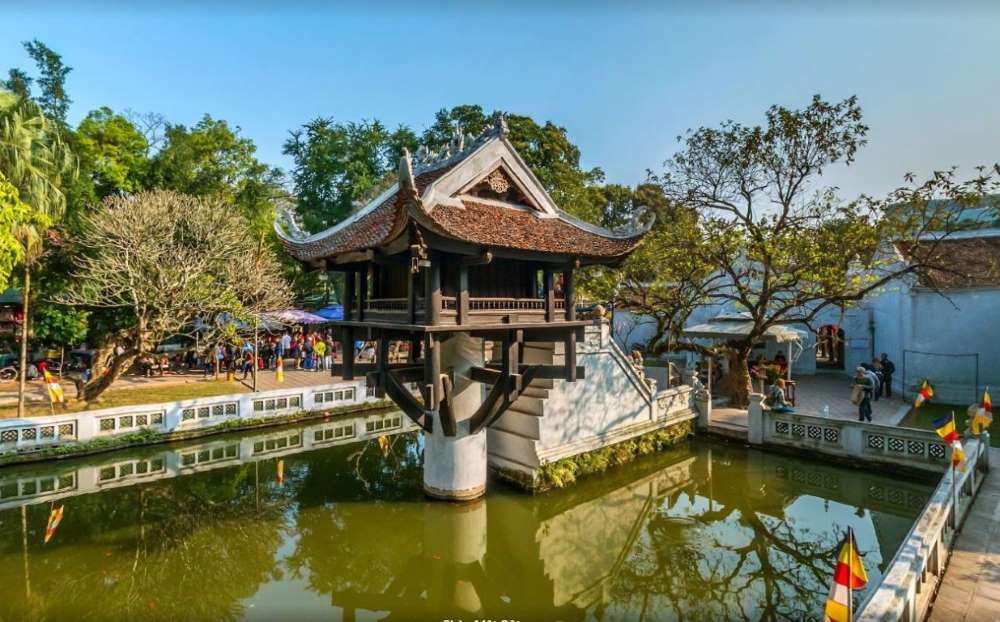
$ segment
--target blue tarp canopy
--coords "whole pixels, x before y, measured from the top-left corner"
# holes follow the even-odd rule
[[[314,312],[314,314],[328,320],[343,320],[344,315],[343,312],[343,306],[340,304],[334,304],[318,310]]]

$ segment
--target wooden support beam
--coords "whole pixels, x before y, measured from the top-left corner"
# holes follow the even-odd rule
[[[485,399],[477,410],[470,419],[470,434],[476,434],[484,428],[496,418],[496,413],[504,408],[506,389],[509,377],[506,373],[502,373],[500,380],[492,388]]]
[[[555,321],[555,306],[554,275],[551,267],[546,266],[543,270],[543,295],[545,302],[545,318],[546,322],[551,322]]]
[[[423,366],[402,366],[390,365],[388,371],[394,374],[399,381],[405,383],[423,381]],[[357,367],[370,367],[370,365],[359,365],[355,364],[355,373],[365,373],[368,383],[375,384],[378,380],[378,370],[358,370]]]
[[[427,432],[432,432],[432,420],[425,411],[424,405],[420,404],[409,390],[407,390],[396,376],[394,372],[389,372],[386,376],[386,384],[385,389],[387,394],[394,403],[421,428]]]
[[[492,385],[499,381],[503,373],[499,370],[486,367],[471,367],[469,371],[470,379],[476,382]]]
[[[441,378],[443,393],[443,398],[440,402],[438,410],[443,433],[445,436],[454,437],[457,435],[457,424],[455,414],[453,410],[452,393],[453,388],[451,378],[446,375]]]
[[[565,353],[564,354],[564,360],[566,380],[574,383],[577,379],[577,344],[575,331],[572,331],[567,334],[564,344]]]
[[[458,295],[457,306],[457,320],[458,324],[465,324],[469,322],[470,297],[469,290],[468,265],[463,262],[459,264],[458,275],[458,284],[457,291]]]
[[[493,258],[493,253],[489,251],[484,251],[481,255],[475,256],[463,256],[460,260],[461,265],[467,266],[484,265],[491,263]]]
[[[523,377],[529,368],[537,368],[533,376],[536,379],[560,379],[564,380],[568,379],[566,367],[562,365],[546,365],[542,364],[536,365],[521,364],[519,370]],[[581,379],[585,378],[585,368],[582,366],[575,366],[577,379]],[[497,364],[489,364],[488,369],[501,370],[501,366]],[[522,382],[523,387],[527,385]]]

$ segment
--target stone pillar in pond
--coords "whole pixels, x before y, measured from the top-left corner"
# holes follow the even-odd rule
[[[440,343],[441,353],[441,370],[452,370],[453,382],[451,405],[455,416],[457,433],[454,437],[445,436],[439,413],[434,413],[432,432],[424,434],[424,489],[427,495],[438,499],[464,501],[479,498],[485,493],[487,473],[486,430],[470,435],[470,418],[483,402],[482,385],[469,379],[469,369],[473,366],[482,366],[484,362],[483,340],[472,337],[467,333],[455,333],[447,340]]]

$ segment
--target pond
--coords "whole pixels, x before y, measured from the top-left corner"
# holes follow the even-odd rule
[[[875,474],[699,439],[577,483],[574,487],[531,497],[492,481],[486,499],[465,505],[426,501],[421,492],[421,439],[415,432],[365,439],[364,417],[232,435],[75,460],[0,470],[0,620],[427,620],[488,618],[523,620],[627,620],[818,619],[827,593],[837,541],[846,527],[853,526],[873,586],[901,543],[932,490],[933,483]],[[50,510],[62,506],[63,517],[50,542],[43,543]]]

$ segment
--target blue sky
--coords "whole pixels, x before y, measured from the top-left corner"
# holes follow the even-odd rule
[[[955,164],[971,174],[974,164],[1000,162],[1000,79],[995,42],[1000,12],[982,4],[890,4],[873,11],[861,3],[819,4],[808,10],[780,2],[758,3],[752,12],[730,3],[693,4],[449,3],[353,3],[331,7],[316,3],[193,3],[97,4],[82,1],[73,3],[0,2],[0,70],[31,65],[19,42],[37,37],[62,54],[73,70],[68,85],[73,100],[71,122],[100,106],[163,113],[171,122],[194,123],[206,112],[237,125],[256,142],[263,160],[287,168],[281,148],[289,130],[318,115],[350,120],[378,118],[392,127],[401,122],[422,130],[439,108],[472,102],[562,124],[582,150],[584,165],[603,167],[610,181],[635,184],[676,150],[676,137],[686,129],[730,119],[758,123],[769,105],[803,106],[815,92],[834,100],[857,93],[871,129],[870,140],[854,167],[830,170],[825,179],[847,198],[861,192],[882,193],[899,184],[905,171],[924,173]]]

